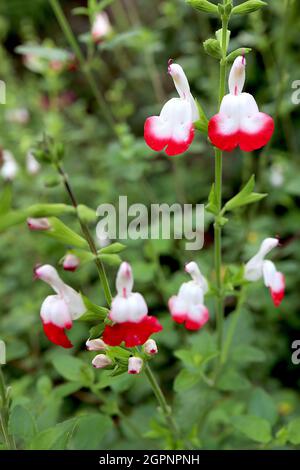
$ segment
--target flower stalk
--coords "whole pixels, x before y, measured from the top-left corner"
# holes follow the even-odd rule
[[[7,449],[11,450],[16,449],[15,443],[13,437],[9,433],[8,427],[9,409],[9,402],[7,394],[7,388],[5,384],[4,376],[2,371],[1,364],[0,366],[0,430],[3,436],[4,442],[7,448]]]

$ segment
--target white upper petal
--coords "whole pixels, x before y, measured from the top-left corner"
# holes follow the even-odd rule
[[[223,134],[228,135],[236,133],[239,129],[240,125],[240,105],[239,96],[235,96],[230,94],[224,96],[221,104],[219,114],[224,119],[220,122],[221,130]]]
[[[142,295],[138,293],[132,293],[126,297],[122,297],[121,295],[117,295],[113,300],[110,313],[110,319],[115,322],[119,323],[128,322],[138,322],[144,318],[147,315],[148,311],[147,305]]]
[[[242,91],[244,86],[245,80],[245,72],[246,62],[245,57],[240,56],[235,59],[235,60],[232,66],[229,76],[229,81],[228,79],[230,94],[235,95],[239,95]]]
[[[198,283],[201,287],[203,291],[204,294],[206,294],[208,290],[208,284],[206,279],[202,274],[196,262],[191,262],[185,265],[185,271],[191,275],[192,279]]]
[[[253,256],[248,262],[245,267],[245,271],[244,276],[246,280],[251,281],[255,281],[261,278],[263,274],[263,264],[265,256],[274,248],[279,244],[278,239],[272,238],[266,238],[262,243],[259,250],[256,255]]]
[[[269,260],[265,260],[264,262],[263,260],[263,272],[264,282],[266,287],[271,287],[274,281],[276,274],[276,268],[273,262]]]
[[[77,292],[71,287],[65,284],[64,283],[64,287],[61,295],[62,295],[64,299],[68,306],[70,314],[71,315],[73,320],[77,319],[86,312],[86,308],[84,304],[83,300],[80,294]]]
[[[180,97],[181,98],[185,99],[189,99],[190,97],[190,88],[188,80],[184,72],[182,67],[178,64],[174,63],[169,65],[168,70],[173,79],[176,89]]]
[[[163,126],[161,129],[161,138],[167,137],[176,141],[181,142],[187,140],[189,135],[192,122],[192,111],[190,103],[188,101],[177,98],[173,98],[167,102],[162,109],[160,116],[160,119]]]

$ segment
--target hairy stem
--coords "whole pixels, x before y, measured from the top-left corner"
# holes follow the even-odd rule
[[[69,24],[58,0],[49,0],[58,22],[60,24],[61,28],[81,67],[82,72],[83,72],[100,109],[106,121],[109,126],[115,134],[115,122],[110,110],[106,103],[104,98],[99,88],[98,87],[93,74],[90,69],[87,63]]]
[[[218,214],[215,218],[214,227],[214,247],[216,282],[217,289],[216,308],[217,335],[218,339],[218,346],[220,351],[222,350],[223,340],[223,328],[224,304],[222,280],[222,229]],[[219,108],[225,93],[226,67],[225,59],[227,51],[227,36],[228,18],[223,16],[222,21],[222,58],[220,62],[219,102]],[[222,208],[222,151],[216,148],[215,151],[215,194],[219,215]]]

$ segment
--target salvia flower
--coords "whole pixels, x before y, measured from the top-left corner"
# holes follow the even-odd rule
[[[179,98],[172,98],[164,105],[159,116],[154,116],[147,118],[144,128],[144,137],[147,144],[150,148],[156,151],[160,151],[165,150],[167,155],[172,156],[180,154],[186,151],[192,142],[194,137],[194,128],[193,123],[199,119],[199,115],[196,103],[190,91],[190,87],[186,76],[181,66],[169,60],[168,72],[173,79]]]
[[[158,348],[155,340],[151,339],[148,339],[144,345],[143,348],[145,353],[149,355],[154,355],[158,353]]]
[[[49,230],[51,227],[51,225],[48,219],[46,218],[27,218],[27,224],[28,228],[32,231],[42,231]]]
[[[63,260],[63,269],[65,270],[74,272],[78,267],[80,263],[80,262],[79,258],[75,255],[71,253],[67,253]]]
[[[86,310],[81,295],[62,281],[54,267],[50,265],[45,265],[35,268],[35,274],[36,278],[40,279],[49,284],[56,293],[56,295],[47,296],[42,305],[40,313],[43,325],[44,331],[49,340],[55,344],[67,348],[71,348],[72,344],[69,340],[65,332],[65,329],[69,330],[72,326],[73,321],[79,318]]]
[[[1,158],[2,166],[0,163],[0,173],[4,180],[9,181],[10,181],[14,180],[19,170],[18,164],[17,163],[12,153],[8,150],[3,150],[2,153]]]
[[[148,316],[148,308],[143,296],[139,293],[132,292],[133,284],[133,277],[131,267],[127,262],[123,262],[119,269],[116,280],[117,295],[112,302],[109,318],[114,322],[114,325],[106,325],[103,335],[103,339],[105,343],[111,346],[116,346],[124,342],[126,347],[132,347],[144,344],[152,334],[161,331],[162,327],[158,320],[152,316]]]
[[[219,112],[210,120],[208,128],[208,135],[213,145],[224,151],[231,151],[238,146],[244,151],[249,152],[260,148],[267,144],[271,138],[274,130],[274,121],[269,115],[259,112],[257,104],[253,96],[248,93],[242,92],[245,81],[245,74],[246,62],[245,57],[239,56],[235,60],[232,66],[229,77],[229,89],[230,93],[223,97]]]
[[[26,157],[26,167],[28,174],[32,175],[36,175],[40,170],[41,166],[39,162],[36,159],[31,151],[28,151]]]
[[[141,372],[143,365],[143,360],[139,357],[130,357],[128,361],[128,373],[131,374],[138,374]]]
[[[92,361],[92,364],[95,368],[100,369],[104,368],[113,364],[112,360],[109,357],[104,354],[98,354],[97,357],[96,355]]]
[[[86,342],[86,347],[88,351],[103,351],[107,349],[107,346],[102,339],[98,338],[96,339],[88,339]]]
[[[277,270],[274,263],[269,260],[265,260],[266,255],[274,248],[279,245],[279,240],[275,238],[266,238],[262,243],[259,250],[248,262],[245,267],[244,276],[246,280],[253,282],[263,278],[265,286],[269,288],[274,305],[278,307],[281,303],[284,297],[285,291],[285,278],[283,274]]]
[[[189,330],[198,330],[204,326],[209,319],[209,312],[207,308],[204,304],[204,296],[208,290],[208,285],[206,280],[200,271],[198,265],[194,262],[189,262],[185,268],[186,272],[190,274],[193,280],[182,284],[177,295],[170,298],[168,305],[173,320],[178,323],[184,323],[186,328]]]
[[[100,12],[102,13],[97,14],[93,23],[91,32],[93,40],[95,43],[99,43],[103,38],[111,33],[112,29],[112,28],[108,15],[104,12]]]

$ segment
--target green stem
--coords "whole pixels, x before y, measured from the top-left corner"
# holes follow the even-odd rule
[[[171,414],[171,409],[168,405],[165,397],[149,365],[147,363],[144,370],[147,377],[164,415],[175,442],[179,439],[180,434],[176,424]],[[106,300],[109,307],[110,307],[112,300],[112,296],[105,270],[103,264],[99,258],[95,258],[95,263],[98,271],[101,284],[103,288]],[[74,192],[71,186],[67,175],[61,165],[57,164],[56,166],[58,171],[62,177],[65,188],[75,209],[79,206]],[[88,227],[80,218],[77,211],[77,215],[83,234],[87,241],[90,249],[93,254],[97,255],[97,248]]]
[[[49,0],[58,21],[64,34],[80,64],[83,74],[85,75],[86,79],[90,86],[91,90],[94,95],[98,105],[107,123],[115,134],[115,122],[109,108],[106,103],[104,98],[96,83],[94,76],[85,60],[84,56],[80,48],[71,28],[69,24],[58,0]]]
[[[163,393],[150,367],[148,363],[145,364],[144,371],[146,376],[150,384],[163,413],[166,421],[175,441],[180,440],[180,432],[174,419],[173,419],[171,406],[169,406]]]
[[[220,351],[222,350],[223,340],[223,318],[224,316],[222,276],[222,230],[219,219],[219,215],[215,217],[214,228],[214,247],[216,282],[217,291],[216,306],[216,318],[217,328],[218,346]],[[219,96],[219,108],[225,93],[226,67],[225,59],[227,51],[227,36],[228,18],[223,16],[222,21],[222,58],[220,62],[220,73]],[[216,148],[215,151],[215,193],[218,211],[220,215],[222,207],[222,151]]]
[[[234,336],[236,329],[240,316],[243,304],[244,304],[246,296],[246,288],[247,287],[243,286],[239,295],[239,297],[237,305],[235,311],[231,316],[231,320],[229,328],[226,337],[223,349],[221,355],[221,364],[225,364],[227,359]]]
[[[8,449],[12,450],[16,448],[15,443],[13,437],[9,435],[8,426],[9,409],[9,405],[7,397],[7,391],[1,365],[0,366],[0,429],[3,435],[4,441]]]

